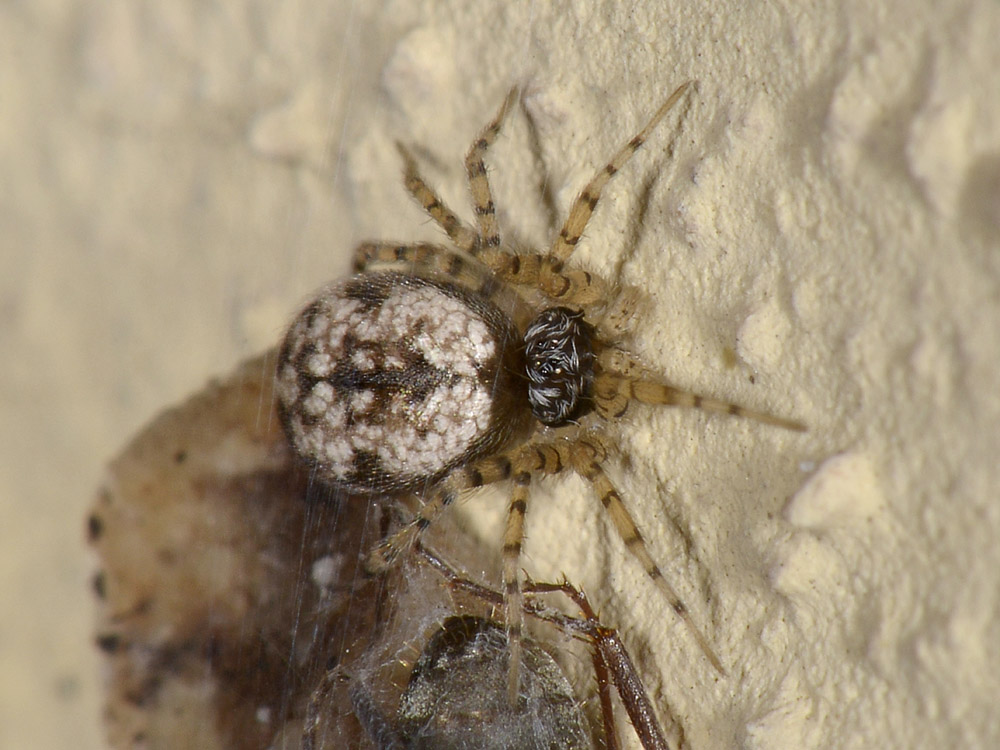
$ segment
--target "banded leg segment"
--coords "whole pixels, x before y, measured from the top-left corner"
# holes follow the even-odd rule
[[[362,242],[354,251],[353,267],[356,273],[370,270],[373,265],[384,264],[402,264],[411,272],[426,271],[458,281],[478,294],[496,303],[503,309],[508,309],[519,304],[517,292],[507,289],[485,265],[444,246],[431,243],[421,243],[405,244],[389,242],[369,242]]]
[[[591,483],[599,497],[602,505],[609,514],[613,524],[628,551],[637,559],[647,574],[664,595],[677,616],[682,620],[708,660],[719,673],[724,675],[725,671],[705,636],[694,622],[686,606],[666,580],[649,553],[645,542],[623,500],[599,464],[605,457],[604,447],[598,442],[584,437],[571,443],[568,458],[573,469]]]
[[[783,418],[728,402],[686,391],[665,384],[643,379],[634,379],[608,372],[601,372],[596,377],[594,383],[595,405],[599,413],[606,418],[619,418],[624,414],[630,402],[635,401],[646,404],[690,407],[712,412],[732,415],[803,433],[807,428],[802,422]]]
[[[381,573],[395,565],[405,553],[409,552],[425,531],[455,500],[462,491],[501,481],[510,477],[512,473],[512,460],[505,453],[500,455],[480,460],[469,466],[456,469],[441,482],[427,501],[417,512],[414,518],[402,528],[378,545],[368,556],[366,566],[370,573]]]
[[[691,617],[686,606],[665,579],[649,553],[644,540],[621,497],[600,466],[608,454],[603,440],[591,433],[575,438],[563,438],[547,443],[538,443],[521,448],[514,459],[520,471],[536,472],[542,474],[556,474],[570,468],[589,481],[594,487],[615,528],[629,552],[636,558],[648,575],[665,596],[672,609],[684,623],[712,666],[721,674],[725,674],[720,661]]]
[[[448,235],[458,248],[464,251],[472,253],[478,244],[478,234],[462,222],[441,200],[420,174],[415,159],[409,150],[401,143],[396,144],[404,162],[404,183],[407,189],[421,205],[426,212]]]
[[[495,209],[484,159],[486,153],[495,140],[501,129],[507,115],[517,98],[517,88],[510,90],[493,120],[482,130],[466,156],[465,165],[477,220],[481,247],[488,248],[497,248],[500,244],[500,235],[495,213]]]
[[[607,298],[611,286],[598,275],[578,269],[564,269],[561,262],[546,256],[513,253],[501,250],[493,249],[481,252],[478,256],[498,277],[511,283],[535,287],[557,302],[582,306],[600,303]]]
[[[518,571],[524,536],[525,516],[531,476],[528,471],[521,471],[515,474],[511,499],[508,510],[502,550],[502,567],[504,607],[504,623],[507,631],[509,648],[508,693],[511,705],[516,705],[519,687],[522,629],[523,625],[522,592]]]
[[[572,254],[600,198],[603,188],[621,167],[625,165],[641,146],[655,128],[690,86],[692,82],[686,82],[676,89],[641,131],[630,140],[613,158],[609,163],[598,171],[576,199],[561,231],[549,252],[552,257],[562,261],[567,260]]]
[[[460,260],[458,256],[439,245],[431,243],[418,243],[408,244],[380,241],[378,242],[363,242],[356,247],[353,253],[352,267],[355,273],[365,272],[374,264],[400,263],[407,264],[413,268],[422,267],[430,267],[450,275],[458,275],[450,270],[451,258]]]

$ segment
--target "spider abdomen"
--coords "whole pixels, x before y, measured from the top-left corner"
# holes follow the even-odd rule
[[[522,387],[515,375],[522,359],[516,329],[508,316],[489,301],[453,283],[395,272],[363,273],[325,287],[300,313],[287,332],[280,354],[276,387],[282,424],[295,451],[313,467],[323,482],[352,491],[395,492],[433,481],[452,468],[498,449],[520,424],[511,418]]]

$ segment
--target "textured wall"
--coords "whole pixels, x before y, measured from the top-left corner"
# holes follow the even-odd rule
[[[980,2],[800,3],[639,3],[379,2],[304,3],[32,3],[0,7],[0,330],[3,342],[0,503],[0,747],[99,747],[98,663],[90,645],[92,616],[82,519],[106,460],[152,415],[276,340],[285,321],[308,290],[346,269],[346,253],[360,237],[429,238],[437,234],[402,191],[394,139],[413,143],[450,204],[467,214],[460,156],[514,82],[524,86],[524,101],[492,158],[501,226],[522,243],[543,246],[577,190],[681,81],[699,83],[674,132],[662,129],[610,187],[578,253],[580,264],[647,290],[634,348],[676,383],[806,420],[805,437],[735,420],[669,410],[634,409],[620,435],[632,458],[611,470],[665,570],[719,650],[730,675],[717,679],[616,540],[581,482],[548,482],[530,507],[527,569],[540,578],[564,572],[589,590],[638,655],[653,696],[672,705],[693,747],[995,747],[1000,741],[994,698],[1000,693],[1000,507],[998,503],[1000,313],[1000,5]],[[503,507],[485,494],[464,505],[490,540]]]

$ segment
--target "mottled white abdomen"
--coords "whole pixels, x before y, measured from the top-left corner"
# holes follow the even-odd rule
[[[494,451],[508,439],[517,422],[510,417],[524,397],[519,377],[522,349],[514,324],[497,306],[455,284],[401,273],[364,273],[323,288],[292,323],[282,346],[277,372],[277,392],[282,423],[293,448],[317,470],[318,477],[329,484],[354,491],[398,492],[436,479],[455,466]]]

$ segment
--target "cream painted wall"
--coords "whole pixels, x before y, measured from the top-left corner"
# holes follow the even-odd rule
[[[538,578],[565,572],[589,591],[626,635],[656,699],[672,706],[693,748],[994,747],[1000,742],[1000,502],[1000,387],[1000,6],[991,2],[703,3],[444,2],[138,3],[43,2],[0,7],[0,333],[3,341],[0,503],[0,748],[100,747],[98,662],[90,643],[93,614],[82,522],[105,463],[156,412],[278,339],[283,323],[310,289],[347,269],[347,254],[358,238],[434,238],[437,233],[403,193],[394,139],[413,143],[449,202],[468,217],[460,157],[513,83],[524,87],[523,103],[492,159],[501,223],[519,242],[543,246],[556,219],[541,197],[544,180],[560,219],[576,191],[681,81],[699,81],[676,130],[660,130],[610,187],[578,252],[579,264],[646,290],[634,348],[675,383],[806,420],[806,436],[701,414],[634,409],[620,431],[629,459],[611,470],[668,575],[722,654],[729,676],[718,679],[616,541],[581,482],[549,482],[533,497],[527,567]],[[483,496],[463,506],[492,540],[503,506]]]

